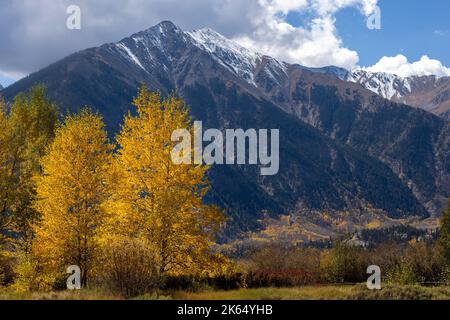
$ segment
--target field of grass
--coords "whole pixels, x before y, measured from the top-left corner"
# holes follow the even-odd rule
[[[387,286],[379,291],[371,291],[361,284],[356,286],[310,286],[294,288],[273,288],[245,289],[230,291],[207,291],[199,293],[194,293],[180,292],[173,294],[173,299],[200,300],[406,300],[450,300],[450,287],[442,287],[402,286]]]
[[[178,292],[173,294],[174,299],[199,300],[298,300],[339,299],[347,295],[351,292],[352,288],[351,286],[307,286],[309,287],[289,288],[270,288],[244,289],[229,291],[206,291],[198,293]]]
[[[179,291],[170,293],[165,293],[157,298],[154,294],[150,294],[134,298],[136,300],[174,299],[177,300],[450,300],[450,287],[395,286],[387,286],[379,291],[369,291],[364,285],[348,286],[339,286],[309,286],[293,288],[272,288],[244,289],[228,291],[217,291],[207,290],[195,293]],[[98,290],[65,291],[49,293],[17,293],[6,290],[0,291],[0,300],[119,300],[124,299],[117,295]]]
[[[0,300],[122,300],[123,298],[118,295],[112,294],[98,290],[91,290],[69,291],[61,291],[44,293],[38,292],[16,292],[9,290],[0,290]]]

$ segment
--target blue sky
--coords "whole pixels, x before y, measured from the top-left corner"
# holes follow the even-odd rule
[[[359,52],[360,66],[370,66],[376,63],[384,56],[394,56],[398,54],[403,54],[411,61],[418,61],[424,54],[441,61],[445,65],[450,65],[450,0],[431,0],[427,1],[413,0],[379,0],[378,4],[381,9],[382,17],[382,28],[378,30],[371,30],[366,27],[366,19],[357,8],[344,8],[336,14],[336,28],[346,47]],[[291,13],[287,17],[287,21],[294,26],[299,26],[310,18],[307,14]]]
[[[332,64],[350,68],[356,65],[367,67],[375,65],[383,57],[394,57],[402,53],[408,60],[407,72],[415,72],[410,64],[418,61],[425,55],[438,60],[446,67],[450,67],[450,0],[377,0],[382,14],[382,30],[369,30],[366,26],[366,16],[360,11],[361,5],[372,0],[354,0],[352,4],[340,4],[338,9],[332,12],[334,33],[327,28],[316,34],[307,28],[312,17],[327,21],[326,15],[320,14],[320,10],[333,4],[335,0],[302,0],[317,6],[308,7],[296,7],[296,2],[267,0],[236,0],[230,1],[198,0],[120,0],[112,5],[110,0],[51,0],[52,6],[44,5],[48,0],[19,1],[13,0],[1,0],[0,16],[0,85],[9,85],[19,77],[10,75],[25,75],[42,68],[75,51],[113,41],[117,41],[138,31],[143,30],[163,20],[171,20],[187,31],[203,27],[210,27],[230,38],[242,40],[252,48],[286,61],[312,66]],[[83,11],[83,27],[81,31],[71,33],[65,29],[66,6],[74,3],[79,4]],[[285,9],[287,3],[294,8],[285,19],[299,30],[292,31],[288,36],[280,36],[280,28],[274,27],[278,22],[273,18]],[[268,6],[260,5],[265,1],[278,1],[278,5]],[[450,68],[440,68],[441,72],[450,75]],[[269,21],[273,24],[255,24],[255,21]],[[265,52],[268,47],[271,51]]]
[[[450,0],[431,0],[427,1],[411,0],[380,0],[379,4],[382,15],[382,30],[370,30],[366,28],[365,18],[358,13],[356,9],[346,8],[339,12],[336,17],[336,25],[340,35],[347,47],[357,51],[360,58],[360,64],[364,66],[374,65],[382,56],[394,56],[398,54],[403,54],[411,61],[417,61],[421,56],[426,55],[441,61],[445,65],[450,66]]]

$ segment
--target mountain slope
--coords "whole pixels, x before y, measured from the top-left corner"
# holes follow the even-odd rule
[[[333,139],[350,146],[354,149],[375,157],[390,167],[395,173],[413,192],[418,199],[432,212],[439,212],[450,192],[449,176],[450,152],[450,127],[447,122],[427,112],[392,102],[361,88],[358,84],[341,82],[325,73],[312,72],[306,69],[293,66],[285,83],[268,93],[281,104],[286,111],[294,114],[303,121],[312,125]]]
[[[37,83],[47,83],[49,97],[58,103],[62,111],[75,111],[86,105],[92,106],[102,114],[110,132],[117,132],[124,115],[131,109],[130,102],[142,82],[166,95],[176,90],[189,104],[193,117],[203,121],[206,128],[280,129],[280,170],[277,176],[261,177],[256,166],[215,166],[210,173],[213,187],[206,200],[224,207],[231,218],[232,225],[243,229],[256,227],[256,221],[264,214],[303,214],[307,212],[348,212],[359,217],[369,211],[397,218],[415,216],[425,217],[436,213],[441,199],[449,194],[449,132],[444,121],[425,112],[384,100],[358,85],[339,80],[336,76],[328,74],[329,70],[315,71],[296,65],[290,65],[248,50],[209,29],[185,32],[170,22],[165,22],[117,42],[78,52],[6,88],[3,93],[8,100]],[[397,124],[410,121],[406,127]]]
[[[396,75],[384,73],[375,73],[360,69],[341,75],[341,79],[359,84],[385,98],[397,102],[402,103],[429,111],[438,115],[450,121],[450,77],[422,76],[414,76],[404,78]]]

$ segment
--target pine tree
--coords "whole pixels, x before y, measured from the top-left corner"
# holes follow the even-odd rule
[[[98,232],[104,218],[103,203],[108,196],[106,177],[112,156],[113,145],[109,144],[102,118],[84,109],[80,114],[67,117],[63,125],[57,128],[55,140],[51,146],[48,154],[42,159],[43,174],[37,177],[37,191],[38,199],[34,207],[42,214],[42,219],[36,229],[37,236],[33,246],[33,254],[38,257],[44,268],[45,272],[56,275],[63,274],[68,266],[73,265],[80,266],[82,285],[85,286],[94,269],[96,261],[99,255]]]
[[[114,170],[112,176],[113,195],[108,204],[109,216],[106,234],[118,236],[145,239],[156,245],[160,259],[160,272],[164,274],[200,273],[208,271],[209,251],[211,245],[223,219],[222,215],[216,207],[203,204],[202,200],[209,187],[205,177],[208,167],[201,165],[175,165],[171,159],[171,152],[176,143],[171,141],[172,131],[183,128],[192,130],[191,121],[183,101],[173,96],[163,101],[159,94],[149,92],[143,87],[133,104],[137,107],[137,116],[128,115],[117,139],[120,148],[114,163]]]
[[[439,240],[438,242],[443,256],[446,261],[446,262],[450,267],[450,198],[449,200],[447,209],[443,211],[441,219],[441,226]]]

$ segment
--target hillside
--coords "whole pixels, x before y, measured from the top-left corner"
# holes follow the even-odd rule
[[[124,115],[131,109],[131,102],[141,83],[168,96],[174,90],[186,100],[195,119],[202,120],[207,128],[280,129],[280,170],[278,175],[271,177],[261,177],[256,166],[215,166],[211,171],[212,189],[206,200],[217,204],[226,210],[230,218],[230,232],[257,228],[259,219],[265,214],[272,216],[291,214],[307,215],[317,211],[341,214],[347,212],[359,217],[374,212],[391,218],[424,217],[438,214],[445,198],[450,195],[450,134],[448,122],[427,112],[384,99],[360,85],[341,80],[326,70],[313,70],[297,65],[291,65],[249,50],[209,29],[185,32],[171,22],[165,22],[115,43],[107,44],[75,53],[17,82],[2,92],[7,100],[38,83],[47,84],[49,98],[57,102],[63,112],[73,112],[88,104],[103,115],[111,136],[118,130]]]

